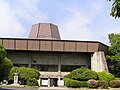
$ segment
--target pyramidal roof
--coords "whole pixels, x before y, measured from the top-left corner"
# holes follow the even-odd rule
[[[49,23],[40,23],[32,25],[31,32],[30,30],[29,37],[27,38],[32,39],[50,39],[57,40],[61,40],[58,28],[56,25]]]

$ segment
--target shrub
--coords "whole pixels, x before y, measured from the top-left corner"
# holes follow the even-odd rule
[[[74,70],[69,74],[66,76],[65,77],[76,80],[81,81],[86,81],[90,79],[98,79],[97,73],[96,72],[91,70],[87,68],[79,68],[75,70]]]
[[[107,89],[109,85],[108,81],[102,80],[103,81],[99,81],[99,86],[102,88]]]
[[[97,80],[98,78],[98,76],[96,72],[91,70],[87,70],[82,73],[82,76],[81,81],[83,77],[83,80],[87,80],[85,81],[92,79],[93,79]]]
[[[14,79],[14,74],[16,71],[17,69],[17,72],[19,68],[17,67],[13,67],[10,71],[8,79],[9,81],[13,81]]]
[[[33,78],[29,78],[31,79],[27,80],[27,85],[30,86],[38,86],[38,82],[37,79]]]
[[[88,81],[79,81],[79,87],[88,87],[87,82]]]
[[[71,72],[71,73],[66,76],[64,76],[75,80],[80,80],[81,78],[82,73],[87,70],[90,70],[87,68],[79,68],[74,70]]]
[[[90,80],[88,80],[87,83],[89,88],[94,88],[98,87],[97,81],[92,79]]]
[[[70,87],[74,88],[78,88],[79,86],[79,81],[75,80],[71,80],[70,83]]]
[[[76,88],[79,87],[87,87],[87,81],[79,81],[68,78],[64,78],[64,82],[65,86],[70,87]]]
[[[64,78],[64,82],[65,86],[70,87],[70,83],[72,79],[68,78]]]
[[[18,73],[19,77],[19,80],[22,81],[22,84],[25,84],[29,81],[27,80],[31,80],[31,78],[35,78],[37,80],[39,77],[40,76],[39,71],[34,69],[22,67],[18,68],[19,67],[13,67],[10,72],[9,76],[9,80],[13,80],[13,77],[16,70],[17,70],[19,74]]]
[[[119,77],[115,77],[115,80],[120,80],[120,78]]]
[[[110,86],[110,87],[115,88],[120,87],[120,80],[112,80],[109,82]]]
[[[114,75],[110,73],[106,72],[102,71],[104,72],[98,72],[98,76],[99,80],[103,81],[102,80],[110,81],[115,79]]]

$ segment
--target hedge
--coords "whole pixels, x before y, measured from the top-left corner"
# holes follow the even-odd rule
[[[108,82],[115,79],[114,75],[110,73],[106,72],[102,71],[104,72],[99,72],[97,73],[98,75],[99,80],[102,80],[100,81],[104,80],[108,81]]]
[[[30,86],[38,86],[38,82],[37,79],[33,78],[29,78],[31,79],[27,80],[27,85]]]
[[[90,79],[94,79],[97,80],[98,78],[97,73],[96,72],[91,70],[87,68],[79,68],[75,70],[74,70],[69,74],[65,76],[65,78],[69,78],[75,80],[82,81],[86,81]]]
[[[120,80],[112,80],[109,82],[110,86],[110,87],[115,88],[120,87]]]
[[[90,79],[92,80],[88,80],[87,83],[89,88],[97,88],[98,86],[98,82],[96,80]]]
[[[98,81],[98,87],[99,85],[102,89],[106,89],[110,86],[109,85],[108,81],[104,80],[100,81]]]
[[[79,81],[68,78],[64,78],[64,82],[65,86],[69,87],[78,88],[83,87],[87,87],[88,85],[87,86],[87,81]]]

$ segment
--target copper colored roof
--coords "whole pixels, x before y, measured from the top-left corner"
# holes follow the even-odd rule
[[[50,23],[40,23],[32,25],[32,28],[28,38],[31,39],[49,39],[56,40],[60,40],[60,35],[58,29],[58,27],[57,26]]]
[[[88,52],[92,53],[98,51],[104,51],[105,53],[109,52],[106,50],[108,50],[108,46],[105,45],[99,42],[91,41],[80,41],[64,40],[54,40],[38,39],[26,39],[10,38],[0,38],[0,45],[3,45],[6,49],[7,50],[18,50],[33,51],[51,51],[55,52],[53,51],[60,52]]]

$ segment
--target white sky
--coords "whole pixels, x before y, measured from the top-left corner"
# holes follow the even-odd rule
[[[38,23],[41,22],[47,22],[52,23],[58,26],[60,33],[62,39],[68,40],[72,40],[99,41],[108,45],[109,45],[108,34],[113,33],[119,33],[120,31],[120,19],[115,19],[109,15],[110,13],[111,6],[111,2],[107,2],[107,0],[0,0],[0,37],[24,37],[22,38],[28,37],[32,24]]]

